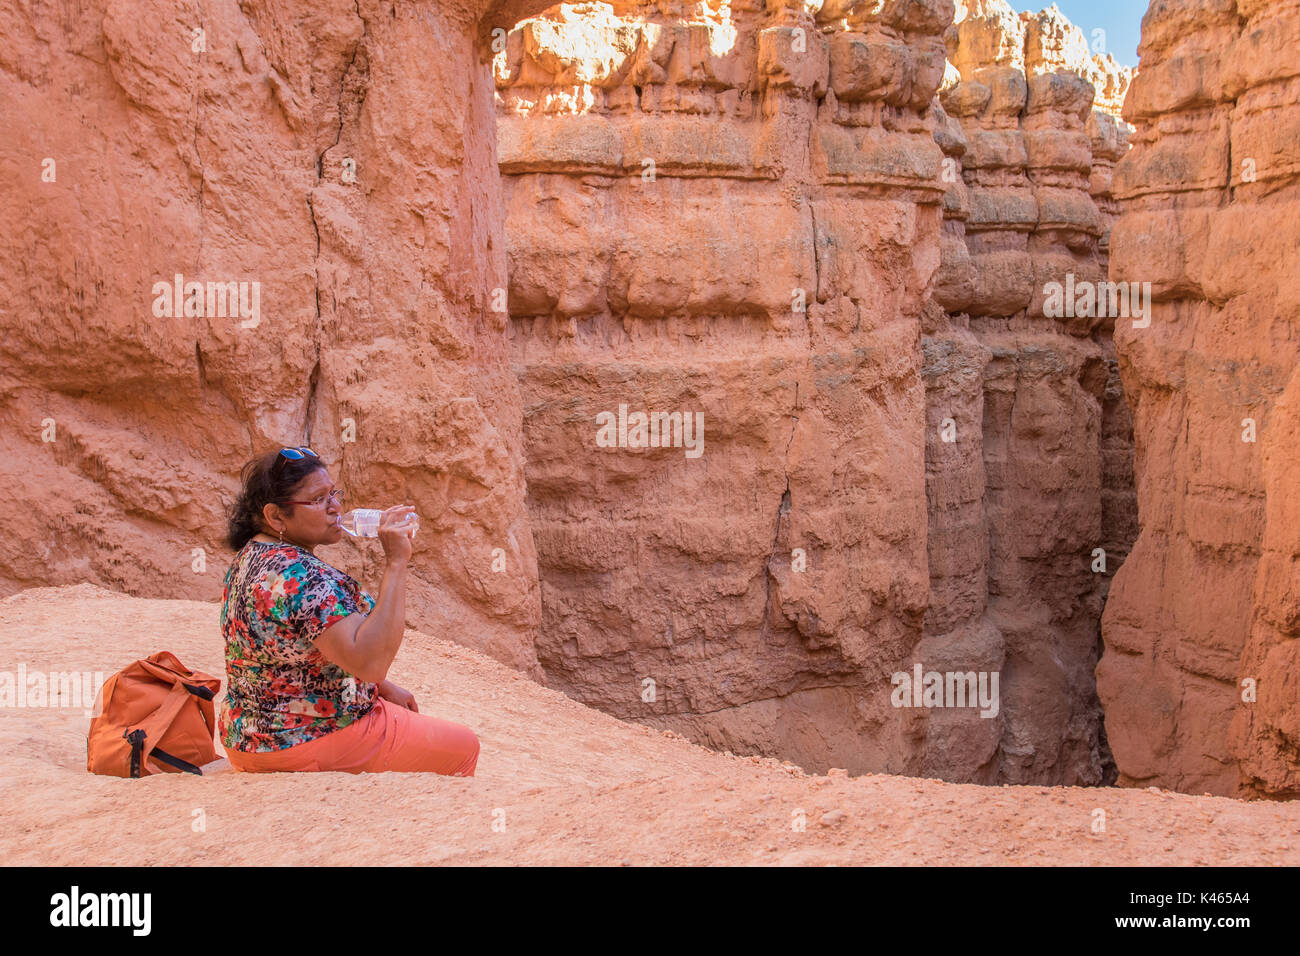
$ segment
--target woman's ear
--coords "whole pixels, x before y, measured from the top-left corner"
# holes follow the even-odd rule
[[[268,503],[264,505],[261,514],[262,522],[268,533],[277,533],[276,528],[277,523],[283,523],[283,516],[278,506],[273,503]]]

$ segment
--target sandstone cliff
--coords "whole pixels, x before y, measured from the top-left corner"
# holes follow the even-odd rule
[[[944,72],[942,33],[953,13],[947,0],[920,3],[825,3],[815,16],[796,3],[741,2],[711,17],[688,3],[564,4],[512,31],[497,60],[500,162],[505,181],[513,352],[524,396],[528,499],[544,594],[538,654],[553,685],[612,714],[678,730],[718,748],[785,755],[810,768],[907,769],[915,760],[901,711],[890,706],[891,674],[909,662],[926,607],[924,392],[918,321],[939,256],[940,158],[926,111]],[[626,410],[703,416],[703,455],[690,458],[681,447],[598,447],[596,416]]]
[[[532,534],[524,513],[520,397],[503,350],[505,313],[492,308],[494,290],[506,287],[499,180],[492,150],[492,83],[479,22],[505,16],[484,2],[249,2],[184,10],[157,0],[120,4],[93,1],[64,9],[24,1],[0,11],[0,109],[8,120],[0,149],[0,207],[6,211],[0,253],[10,265],[0,286],[0,411],[9,520],[0,559],[2,589],[89,579],[143,595],[217,598],[229,554],[222,544],[222,503],[234,496],[238,467],[255,451],[285,443],[314,445],[359,506],[413,501],[424,516],[409,604],[413,619],[537,675],[533,638],[540,612]],[[343,546],[333,560],[374,580],[374,555]],[[537,11],[536,4],[512,4],[510,17]]]
[[[618,715],[673,728],[718,747],[783,755],[809,766],[899,770],[968,780],[1102,782],[1110,772],[1094,685],[1101,599],[1134,534],[1130,436],[1106,321],[1062,323],[1043,318],[1041,286],[1068,273],[1104,279],[1111,168],[1126,144],[1112,116],[1093,111],[1094,87],[1070,70],[1077,31],[1052,10],[1023,20],[1003,4],[961,11],[953,29],[946,4],[824,4],[815,15],[794,4],[738,4],[712,17],[687,4],[631,2],[560,5],[512,30],[496,57],[500,161],[505,180],[514,359],[524,394],[529,499],[544,598],[538,653],[550,679],[574,696]],[[1002,672],[1001,713],[891,709],[890,677],[919,661],[939,671]],[[602,449],[594,439],[599,414],[617,410],[702,412],[707,452],[695,461],[675,449]],[[946,53],[956,66],[938,103]],[[1107,548],[1106,572],[1091,569],[1097,547]]]
[[[1144,20],[1140,67],[1124,112],[1136,126],[1133,152],[1115,169],[1114,192],[1125,208],[1113,234],[1111,277],[1152,282],[1157,305],[1149,328],[1119,324],[1115,335],[1138,438],[1136,465],[1142,531],[1113,588],[1103,624],[1107,649],[1098,671],[1098,686],[1122,783],[1158,783],[1195,792],[1280,796],[1300,793],[1300,712],[1295,691],[1300,677],[1300,537],[1296,469],[1300,288],[1294,266],[1300,193],[1300,68],[1294,56],[1300,34],[1300,4],[1278,0],[1206,0],[1196,3],[1155,3]]]
[[[1055,4],[1036,13],[1016,13],[1005,0],[956,0],[955,22],[963,25],[961,48],[950,50],[953,63],[963,75],[976,68],[991,66],[1008,66],[1032,76],[1061,71],[1070,72],[1088,81],[1095,89],[1095,110],[1118,118],[1135,71],[1119,64],[1109,52],[1093,52],[1105,46],[1104,30],[1090,38],[1066,18]]]

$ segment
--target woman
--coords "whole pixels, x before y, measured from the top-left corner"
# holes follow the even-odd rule
[[[384,511],[378,533],[387,560],[377,602],[350,577],[314,556],[315,547],[341,541],[341,496],[320,458],[305,446],[269,452],[244,465],[241,490],[230,512],[228,543],[237,553],[225,577],[221,621],[226,647],[227,690],[217,727],[233,768],[243,771],[421,771],[472,777],[480,748],[476,734],[462,725],[419,714],[413,695],[385,678],[403,639],[405,588],[413,531],[402,524],[414,508],[402,505]]]

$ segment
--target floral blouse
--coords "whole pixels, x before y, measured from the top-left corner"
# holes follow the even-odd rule
[[[251,541],[237,554],[225,577],[220,621],[225,643],[227,688],[217,727],[226,748],[252,752],[274,751],[304,743],[344,727],[368,713],[377,699],[377,685],[357,679],[323,656],[313,642],[330,626],[353,613],[369,613],[375,603],[354,579],[294,545]]]

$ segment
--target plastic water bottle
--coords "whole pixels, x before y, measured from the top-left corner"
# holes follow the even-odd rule
[[[379,527],[383,511],[379,509],[355,509],[343,515],[340,520],[340,524],[343,530],[354,537],[373,538],[378,536]],[[409,513],[400,527],[413,526],[412,535],[419,527],[418,518],[415,513]]]

